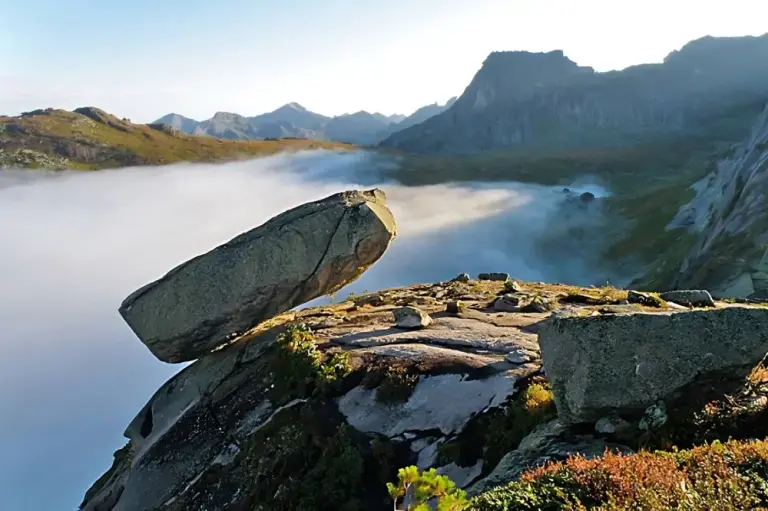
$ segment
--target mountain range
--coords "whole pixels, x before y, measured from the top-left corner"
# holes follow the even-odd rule
[[[757,37],[704,37],[690,42],[677,51],[671,52],[662,63],[636,65],[620,71],[600,72],[573,62],[561,51],[538,53],[519,51],[494,52],[489,55],[464,92],[451,107],[419,124],[393,134],[380,144],[412,153],[433,154],[463,154],[524,146],[531,148],[614,146],[657,139],[678,134],[710,136],[701,122],[729,111],[736,103],[764,99],[768,94],[768,34]],[[721,129],[728,131],[733,127],[720,123]]]
[[[375,144],[385,139],[394,133],[418,124],[443,111],[455,102],[457,98],[451,98],[446,104],[440,105],[436,103],[422,107],[409,116],[399,115],[387,115],[363,111],[332,117],[325,116],[308,110],[297,103],[289,103],[271,112],[251,117],[227,112],[217,112],[211,119],[199,121],[174,113],[167,114],[153,123],[167,125],[188,134],[235,140],[286,138],[300,138],[335,141],[363,145]]]

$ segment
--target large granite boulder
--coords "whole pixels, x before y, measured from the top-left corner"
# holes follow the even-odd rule
[[[380,258],[396,234],[396,224],[382,191],[377,189],[368,191],[348,191],[294,208],[210,251],[180,265],[158,280],[139,289],[126,298],[119,309],[121,315],[140,339],[159,360],[174,363],[192,360],[222,345],[263,321],[313,299],[333,292],[359,277],[366,269]]]
[[[640,313],[628,315],[603,315],[587,317],[553,317],[542,324],[538,335],[544,367],[551,383],[560,419],[570,423],[593,422],[608,414],[640,414],[649,406],[672,395],[689,384],[715,374],[726,374],[735,378],[744,376],[763,359],[768,351],[768,308],[733,307],[717,309],[659,313]]]

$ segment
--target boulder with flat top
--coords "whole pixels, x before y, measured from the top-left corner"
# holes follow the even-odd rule
[[[608,414],[626,417],[640,416],[650,407],[673,396],[690,384],[710,379],[720,383],[724,374],[731,379],[745,379],[752,369],[762,361],[768,351],[768,308],[731,306],[715,309],[704,309],[657,313],[614,314],[583,317],[553,317],[542,323],[538,336],[543,361],[561,420],[570,423],[595,422]]]

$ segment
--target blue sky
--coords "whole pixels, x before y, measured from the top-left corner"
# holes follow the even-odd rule
[[[577,62],[603,71],[660,59],[689,40],[706,35],[758,35],[768,30],[768,3],[763,0],[729,0],[728,4],[683,0],[650,0],[632,3],[601,0],[389,0],[382,2],[351,0],[128,0],[0,0],[0,28],[4,37],[0,52],[0,113],[8,114],[48,106],[64,108],[93,105],[142,123],[172,111],[201,119],[223,110],[252,116],[292,101],[329,116],[362,110],[407,114],[426,103],[441,102],[462,92],[489,52],[499,50],[563,51]]]

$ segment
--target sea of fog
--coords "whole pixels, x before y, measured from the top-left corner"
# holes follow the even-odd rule
[[[220,165],[183,164],[164,167],[140,167],[90,173],[48,173],[40,171],[0,171],[0,435],[0,511],[43,511],[76,509],[88,487],[111,465],[112,452],[123,445],[122,431],[158,387],[183,366],[159,363],[123,323],[116,310],[123,298],[136,288],[157,278],[176,265],[215,246],[289,208],[345,189],[378,186],[386,191],[400,233],[384,257],[357,281],[337,295],[421,282],[448,280],[460,272],[505,271],[522,280],[595,284],[606,278],[590,259],[590,239],[568,239],[587,220],[592,231],[600,217],[563,214],[564,190],[516,183],[469,183],[408,188],[379,180],[381,161],[365,153],[310,152]],[[572,190],[605,194],[598,186],[574,186]]]

